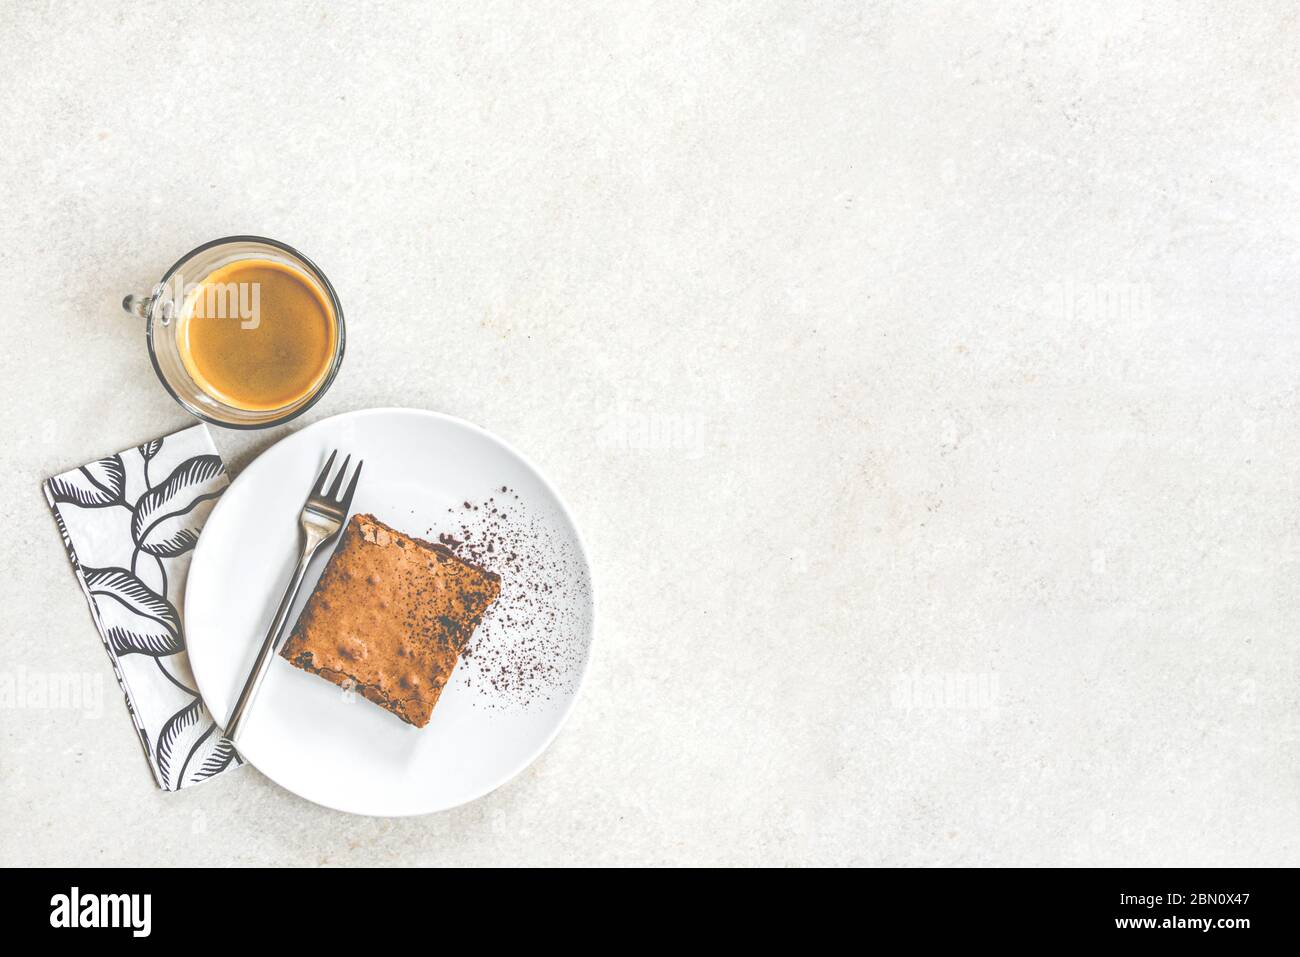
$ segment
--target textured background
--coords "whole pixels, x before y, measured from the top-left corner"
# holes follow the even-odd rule
[[[1300,276],[1300,30],[1290,4],[793,3],[539,4],[79,4],[53,1],[0,11],[0,261],[5,601],[0,605],[0,675],[73,674],[104,682],[102,711],[16,707],[0,712],[0,864],[422,863],[1300,864],[1297,433]],[[349,354],[338,382],[309,418],[374,405],[407,404],[465,416],[525,450],[564,492],[591,544],[602,604],[594,666],[571,723],[536,766],[485,800],[443,815],[397,821],[357,819],[310,806],[247,768],[181,795],[156,792],[38,488],[44,476],[187,424],[151,373],[140,329],[117,305],[199,241],[241,231],[284,238],[317,259],[336,285],[349,317]],[[216,436],[233,469],[287,432]]]

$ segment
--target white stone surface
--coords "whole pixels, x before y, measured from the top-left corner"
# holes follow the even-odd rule
[[[1300,864],[1297,688],[1300,226],[1300,32],[1290,4],[606,4],[52,3],[0,10],[0,272],[5,528],[0,673],[74,674],[104,681],[103,714],[14,706],[0,713],[0,864]],[[336,284],[349,318],[349,357],[331,393],[309,417],[390,403],[448,411],[492,429],[533,456],[567,497],[591,542],[601,593],[600,635],[586,691],[563,735],[531,770],[487,799],[448,814],[400,821],[353,818],[309,805],[248,769],[179,795],[156,792],[38,488],[43,476],[187,424],[151,374],[141,330],[117,305],[198,242],[239,231],[280,237],[314,256]],[[285,433],[216,435],[234,469]]]

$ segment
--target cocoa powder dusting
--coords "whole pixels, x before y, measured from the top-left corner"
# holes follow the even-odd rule
[[[462,653],[460,666],[465,672],[465,684],[478,692],[476,703],[487,708],[518,707],[546,701],[575,688],[585,651],[583,644],[587,580],[571,544],[526,510],[515,491],[504,485],[484,501],[464,501],[459,508],[448,508],[448,517],[441,529],[428,529],[428,534],[460,557],[501,576],[501,592]]]

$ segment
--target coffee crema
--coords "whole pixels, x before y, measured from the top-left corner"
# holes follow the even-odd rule
[[[211,397],[227,405],[249,411],[270,411],[290,406],[314,393],[328,374],[338,345],[338,322],[330,298],[313,279],[291,265],[264,259],[249,259],[232,262],[211,272],[186,295],[176,327],[177,345],[185,369],[196,385]]]

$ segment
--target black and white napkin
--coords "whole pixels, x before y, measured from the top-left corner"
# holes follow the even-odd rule
[[[159,788],[176,791],[208,779],[241,763],[231,743],[222,736],[199,696],[188,661],[179,606],[197,534],[229,480],[206,426],[198,425],[49,478],[44,484],[45,494],[61,531],[66,550],[114,669]]]

